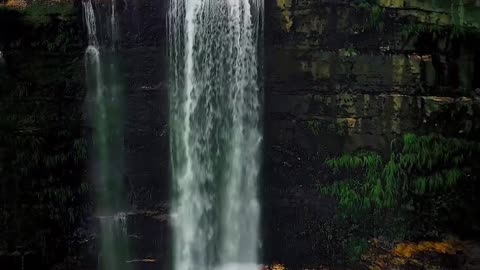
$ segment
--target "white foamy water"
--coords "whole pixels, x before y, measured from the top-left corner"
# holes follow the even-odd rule
[[[263,7],[263,0],[170,0],[169,24],[171,84],[170,95],[170,126],[173,186],[174,246],[174,266],[175,270],[212,269],[257,269],[259,236],[258,232],[260,208],[257,197],[257,188],[260,166],[260,150],[262,138],[260,126],[262,104],[259,83],[259,45]]]
[[[84,20],[87,30],[89,45],[96,47],[98,47],[97,31],[95,14],[91,0],[87,0],[89,1],[82,1]]]
[[[253,263],[247,264],[236,263],[232,263],[228,264],[220,265],[213,270],[260,270],[262,269],[262,265],[254,264]]]

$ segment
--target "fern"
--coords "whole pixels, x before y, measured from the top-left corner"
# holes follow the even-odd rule
[[[326,164],[336,175],[340,172],[354,174],[356,178],[349,178],[343,181],[338,181],[331,185],[322,187],[322,193],[339,198],[340,206],[349,212],[361,210],[366,211],[370,209],[389,209],[396,208],[410,200],[413,195],[420,195],[448,190],[459,184],[464,178],[463,169],[468,166],[467,161],[472,160],[473,156],[480,153],[480,143],[457,139],[449,139],[437,135],[425,136],[417,136],[413,134],[406,134],[403,138],[403,149],[398,153],[394,153],[384,162],[379,154],[373,153],[361,153],[353,155],[348,154],[337,158],[327,160]]]

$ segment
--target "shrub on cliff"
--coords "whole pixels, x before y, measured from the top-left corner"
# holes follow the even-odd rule
[[[434,238],[450,231],[452,223],[457,226],[459,221],[467,219],[468,212],[475,211],[475,201],[479,201],[475,192],[478,187],[475,172],[479,169],[480,143],[457,139],[445,138],[437,135],[427,136],[419,136],[408,134],[403,137],[403,141],[393,151],[389,159],[385,160],[378,154],[369,152],[343,156],[327,161],[327,166],[331,168],[336,176],[344,179],[322,187],[323,194],[338,197],[341,215],[358,223],[364,233],[370,233],[374,236],[391,233],[392,237],[399,239],[414,237]]]

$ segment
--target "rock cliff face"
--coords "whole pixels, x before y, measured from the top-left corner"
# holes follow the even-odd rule
[[[0,264],[7,269],[44,269],[58,263],[58,269],[75,269],[84,266],[92,268],[96,266],[96,232],[97,222],[94,211],[93,184],[89,179],[88,151],[92,146],[92,129],[87,118],[87,96],[85,83],[84,52],[87,45],[80,1],[23,1],[21,5],[8,0],[5,6],[0,6],[0,50],[2,54],[0,66],[0,94],[0,171],[2,179],[0,208],[5,215],[0,226]],[[168,109],[166,79],[166,1],[117,1],[121,37],[119,67],[126,98],[124,148],[125,170],[125,182],[129,192],[126,198],[130,205],[128,223],[132,246],[139,252],[132,255],[139,258],[150,256],[163,260],[157,263],[162,266],[167,255],[168,228],[165,216],[169,191]],[[100,20],[107,19],[102,9],[111,2],[104,1],[97,4]]]
[[[266,248],[266,256],[271,259],[284,258],[294,263],[315,263],[333,257],[330,251],[341,239],[331,240],[334,231],[327,231],[327,218],[332,212],[333,208],[328,201],[319,199],[317,184],[325,180],[327,175],[322,166],[324,158],[341,153],[365,149],[388,153],[391,145],[400,135],[409,132],[420,134],[440,133],[446,136],[476,138],[480,135],[480,83],[478,79],[480,74],[478,21],[479,1],[428,1],[390,0],[368,1],[316,0],[266,0],[265,84],[266,108],[265,130],[267,135],[265,193],[265,235],[270,248]]]
[[[341,245],[328,223],[328,219],[335,211],[333,203],[327,199],[320,199],[317,184],[326,178],[323,159],[339,153],[367,149],[388,153],[392,141],[405,132],[426,133],[435,132],[450,136],[476,138],[480,133],[480,53],[477,15],[479,11],[478,1],[465,1],[463,5],[450,3],[455,1],[373,0],[265,0],[265,167],[262,187],[264,226],[263,252],[266,261],[282,260],[295,264],[317,264],[330,259]],[[13,132],[40,139],[42,152],[52,156],[67,155],[66,164],[52,158],[52,165],[38,164],[24,175],[11,173],[22,160],[14,164],[1,162],[12,177],[2,188],[2,201],[8,201],[9,195],[26,199],[14,203],[10,201],[2,206],[13,222],[6,224],[0,247],[0,258],[13,269],[20,269],[21,260],[18,254],[34,254],[45,259],[46,266],[78,251],[65,252],[65,245],[83,248],[92,246],[78,243],[91,239],[89,233],[75,228],[85,226],[85,213],[78,210],[79,221],[73,221],[63,240],[53,243],[46,240],[54,237],[48,229],[58,219],[68,219],[69,213],[57,210],[65,205],[92,211],[87,199],[72,202],[52,195],[52,187],[65,188],[66,179],[72,179],[75,192],[88,178],[86,161],[76,162],[69,152],[87,150],[88,142],[80,141],[91,132],[85,121],[84,104],[85,93],[83,63],[83,51],[86,46],[79,1],[74,1],[71,12],[63,13],[62,9],[41,19],[30,14],[25,17],[10,10],[0,14],[0,74],[3,94],[7,92],[9,99],[0,100],[2,115],[27,117],[22,130],[1,130],[9,136]],[[126,90],[125,148],[126,182],[133,211],[129,222],[138,259],[151,256],[163,260],[168,257],[168,224],[166,216],[169,191],[168,111],[166,14],[168,1],[152,0],[117,1],[121,33],[120,67]],[[0,155],[15,156],[15,148],[0,144]],[[33,212],[34,206],[45,211],[29,220],[16,218]],[[25,156],[39,151],[35,145],[24,145]],[[4,1],[9,5],[18,2],[27,7],[32,1]],[[51,217],[41,224],[36,220],[50,213]],[[20,235],[29,238],[18,241],[7,235]],[[39,203],[35,198],[40,192],[46,192]],[[50,168],[55,168],[55,177],[50,179]],[[18,18],[29,19],[29,23],[20,23]],[[42,177],[29,177],[40,172]],[[40,224],[42,231],[31,225]]]
[[[279,121],[270,121],[271,124],[288,131],[281,134],[278,139],[299,141],[295,138],[333,135],[334,139],[342,140],[343,150],[353,150],[358,147],[368,147],[385,148],[395,136],[407,132],[439,132],[446,135],[474,137],[480,129],[480,123],[474,120],[480,109],[478,93],[480,83],[477,78],[480,71],[478,62],[477,33],[478,22],[475,17],[479,10],[474,1],[466,2],[465,6],[454,5],[454,1],[442,5],[426,4],[431,1],[380,1],[376,4],[368,4],[376,1],[311,1],[280,0],[270,1],[268,21],[266,33],[269,37],[266,49],[267,71],[267,93],[269,97],[268,112]]]

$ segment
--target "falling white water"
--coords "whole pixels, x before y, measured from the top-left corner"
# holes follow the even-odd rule
[[[115,215],[111,216],[100,216],[98,217],[100,221],[101,227],[102,230],[106,233],[114,232],[118,232],[122,234],[123,235],[127,235],[127,213],[120,212]]]
[[[96,89],[96,93],[97,99],[100,99],[103,94],[104,89],[102,78],[101,64],[99,46],[97,35],[96,19],[93,7],[91,0],[82,2],[84,18],[84,21],[87,28],[88,40],[88,46],[85,52],[85,64],[86,70],[93,69],[93,74],[95,83],[96,85],[92,88]]]
[[[169,29],[171,81],[170,106],[172,173],[174,190],[173,203],[174,231],[174,266],[175,270],[246,269],[257,269],[259,206],[257,196],[257,185],[260,167],[260,150],[262,138],[260,127],[261,109],[261,93],[259,85],[259,41],[262,28],[263,0],[170,0]]]
[[[98,46],[97,31],[95,14],[91,0],[87,0],[89,1],[84,1],[82,2],[84,18],[85,24],[87,28],[88,39],[89,45],[96,47]]]
[[[111,14],[110,18],[111,30],[111,34],[112,48],[115,49],[118,37],[117,36],[117,26],[116,7],[116,0],[111,0]]]
[[[115,0],[112,0],[111,5],[107,11],[110,16],[108,22],[98,23],[94,8],[98,7],[90,0],[86,0],[82,2],[85,23],[88,35],[88,46],[85,52],[85,63],[89,96],[93,97],[90,101],[89,108],[94,141],[93,158],[96,164],[94,172],[95,182],[97,186],[97,198],[96,198],[98,217],[100,227],[99,242],[99,269],[110,270],[123,270],[131,268],[125,262],[128,258],[127,215],[120,211],[124,210],[125,199],[122,172],[121,173],[123,141],[121,113],[122,109],[121,96],[121,91],[119,91],[117,69],[115,62],[115,55],[117,24],[115,6]],[[98,35],[108,29],[106,36]],[[98,39],[99,36],[108,38]]]

